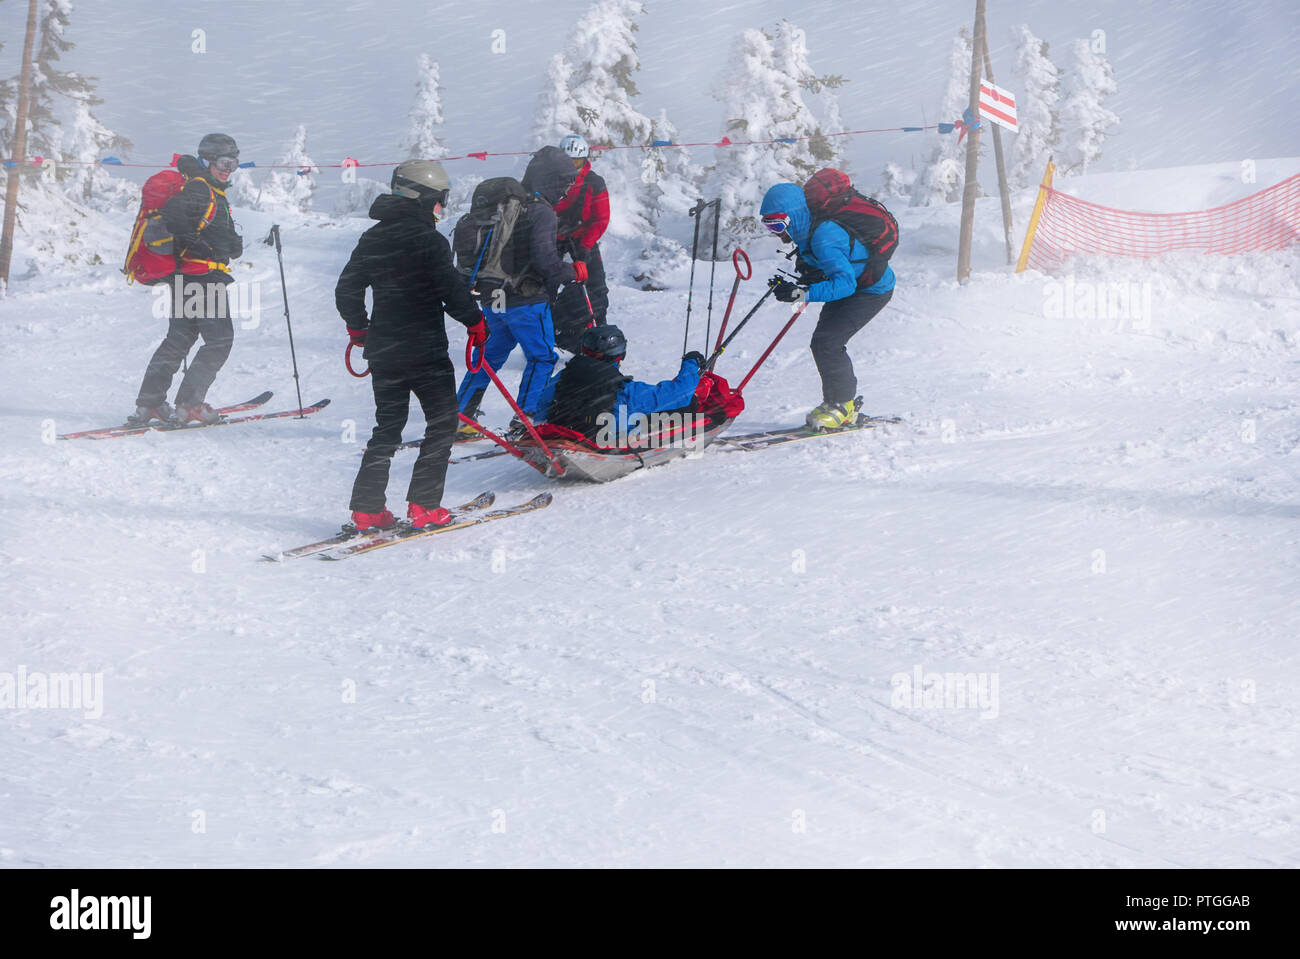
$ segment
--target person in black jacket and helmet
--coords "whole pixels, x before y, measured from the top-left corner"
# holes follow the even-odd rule
[[[448,462],[458,420],[455,375],[444,325],[444,311],[466,327],[472,344],[481,349],[488,336],[483,314],[454,267],[450,247],[435,225],[447,202],[451,181],[439,162],[413,159],[397,166],[391,179],[392,194],[375,198],[368,215],[379,222],[363,234],[335,286],[336,307],[345,321],[352,343],[364,346],[376,405],[376,423],[353,486],[350,507],[357,530],[392,526],[396,521],[385,502],[390,463],[407,420],[412,392],[423,407],[426,429],[408,489],[408,516],[415,527],[446,525],[451,514],[440,506]],[[364,301],[367,287],[373,291],[373,310],[368,317]]]

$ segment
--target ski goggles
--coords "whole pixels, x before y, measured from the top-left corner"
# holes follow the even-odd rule
[[[791,222],[789,215],[782,213],[762,214],[762,223],[767,230],[774,234],[787,233]]]
[[[214,158],[208,162],[209,167],[214,170],[221,172],[232,172],[239,167],[239,162],[237,157],[227,156],[223,156]]]

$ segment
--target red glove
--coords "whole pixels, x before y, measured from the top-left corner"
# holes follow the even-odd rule
[[[470,347],[474,349],[482,349],[488,338],[488,331],[485,319],[481,319],[480,321],[472,326],[467,327],[467,331]]]
[[[365,342],[368,330],[366,328],[358,329],[348,328],[348,332],[351,345],[359,347],[364,347]]]
[[[575,275],[575,282],[584,283],[588,280],[588,271],[586,263],[581,261],[577,261],[572,264]]]

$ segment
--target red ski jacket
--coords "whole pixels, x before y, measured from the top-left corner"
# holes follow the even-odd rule
[[[593,173],[589,159],[578,173],[575,180],[561,200],[554,205],[559,223],[558,240],[573,238],[585,250],[591,250],[602,236],[609,224],[609,199],[605,182],[599,174]]]

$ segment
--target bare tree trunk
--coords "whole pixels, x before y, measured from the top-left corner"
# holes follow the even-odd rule
[[[26,130],[29,107],[31,78],[34,42],[36,32],[38,0],[30,0],[21,68],[12,159],[18,163],[8,168],[3,225],[0,235],[0,282],[7,286],[13,249],[13,238],[17,209],[19,178],[22,166],[26,159]]]
[[[956,279],[961,283],[969,277],[974,211],[977,193],[979,129],[967,129],[967,144],[966,167],[959,241],[959,253]],[[984,14],[985,10],[985,0],[977,0],[972,48],[971,74],[969,106],[973,128],[979,119],[979,91],[981,72],[981,53],[985,40]]]

